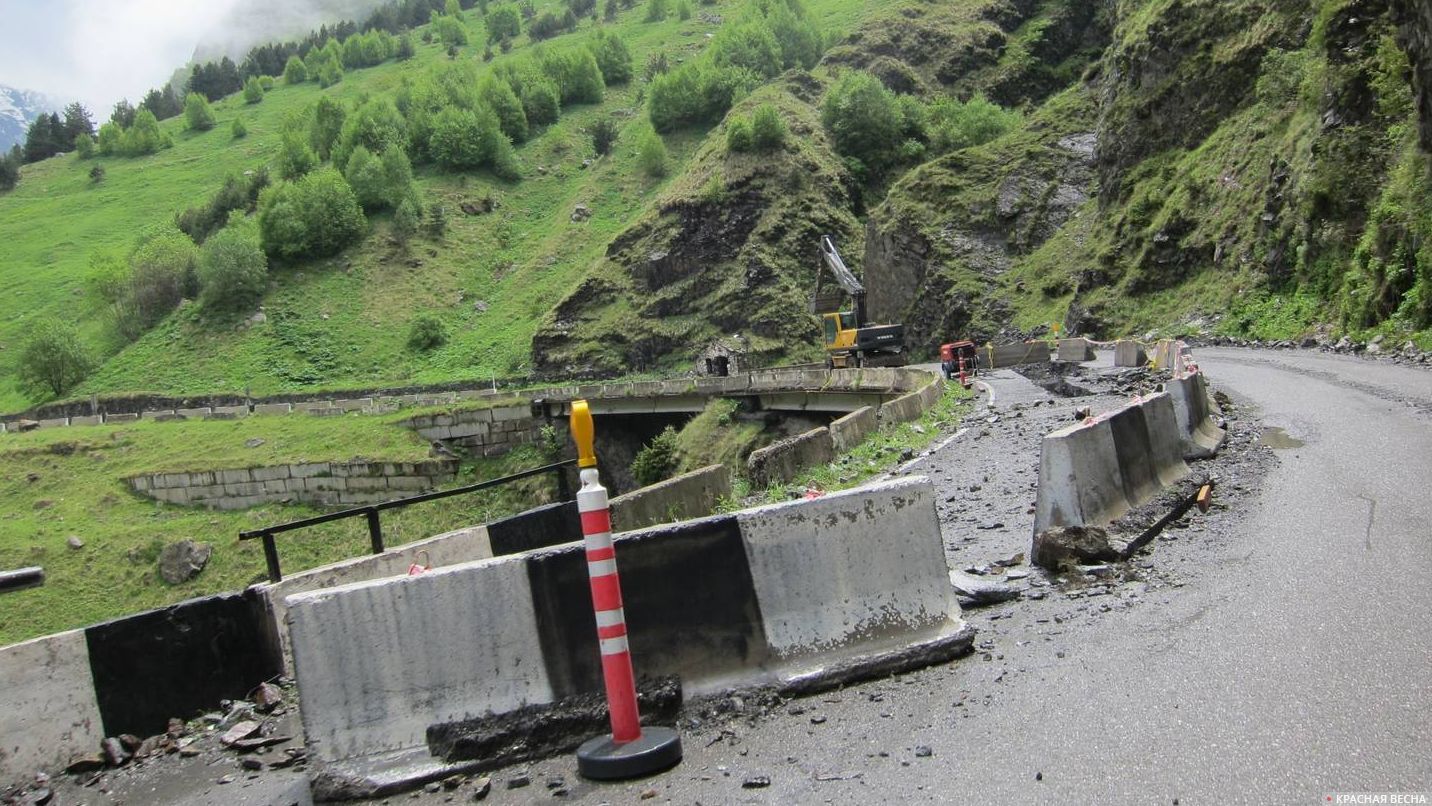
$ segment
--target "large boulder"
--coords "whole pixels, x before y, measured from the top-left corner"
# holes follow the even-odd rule
[[[1072,526],[1049,529],[1039,533],[1034,538],[1031,557],[1033,563],[1046,569],[1057,572],[1073,565],[1121,560],[1120,552],[1112,547],[1105,528]]]
[[[170,585],[177,585],[191,580],[203,570],[212,555],[212,546],[204,543],[197,543],[191,540],[184,540],[164,547],[159,556],[158,563],[161,577]]]

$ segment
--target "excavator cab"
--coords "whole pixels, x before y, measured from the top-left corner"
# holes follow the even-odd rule
[[[823,315],[824,337],[826,349],[839,349],[852,347],[855,343],[858,329],[853,312],[836,312]]]

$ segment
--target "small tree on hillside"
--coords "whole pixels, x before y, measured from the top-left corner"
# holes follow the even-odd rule
[[[761,151],[772,150],[782,145],[785,139],[787,132],[786,126],[775,107],[770,104],[762,104],[753,112],[751,124],[752,143],[755,149]]]
[[[661,136],[649,127],[640,137],[637,143],[637,165],[648,177],[657,178],[665,176],[668,171],[668,153]]]
[[[267,283],[267,261],[251,224],[247,226],[232,223],[205,241],[198,259],[199,303],[207,314],[250,310],[262,296]]]
[[[293,85],[300,84],[306,82],[309,77],[307,67],[301,58],[296,54],[290,56],[286,64],[283,75],[286,84]]]
[[[185,119],[187,128],[194,131],[206,131],[212,129],[215,125],[216,121],[208,102],[203,95],[191,91],[186,98],[185,105]]]
[[[243,92],[244,99],[247,104],[256,104],[263,100],[264,94],[263,88],[257,77],[252,76],[246,81]]]
[[[93,368],[94,362],[72,325],[57,319],[44,319],[31,328],[19,357],[18,375],[23,386],[38,399],[59,397],[84,380]]]

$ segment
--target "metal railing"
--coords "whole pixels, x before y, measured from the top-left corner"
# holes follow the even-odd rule
[[[576,460],[572,459],[461,487],[363,506],[290,522],[242,532],[238,535],[240,540],[262,539],[269,581],[278,582],[283,579],[274,535],[285,532],[361,516],[366,517],[372,554],[382,554],[385,550],[380,515],[382,511],[401,508],[420,503],[477,492],[546,473],[554,473],[557,479],[559,501],[573,500],[565,469],[576,465]]]

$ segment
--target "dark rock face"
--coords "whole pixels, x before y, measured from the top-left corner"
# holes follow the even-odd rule
[[[1420,139],[1423,150],[1432,155],[1432,5],[1422,0],[1393,0],[1393,11],[1401,26],[1401,43],[1407,52],[1413,68],[1413,78],[1420,118]]]
[[[1194,147],[1215,130],[1230,113],[1244,105],[1252,96],[1262,60],[1271,48],[1300,48],[1307,19],[1307,3],[1294,0],[1241,0],[1218,3],[1215,10],[1202,3],[1175,3],[1149,21],[1148,30],[1111,48],[1103,60],[1098,160],[1102,205],[1107,206],[1124,200],[1123,178],[1136,164],[1166,149]]]

